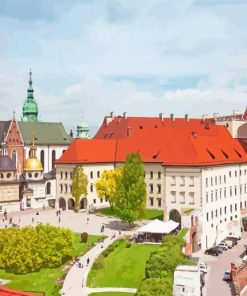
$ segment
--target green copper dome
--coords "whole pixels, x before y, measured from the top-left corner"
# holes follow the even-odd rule
[[[32,74],[31,69],[29,74],[30,76],[29,82],[29,86],[27,90],[27,97],[26,101],[25,101],[22,109],[23,113],[23,117],[22,120],[26,122],[37,122],[38,120],[38,105],[35,99],[34,98],[33,93],[34,91],[32,85]]]

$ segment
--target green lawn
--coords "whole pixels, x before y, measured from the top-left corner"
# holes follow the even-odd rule
[[[56,279],[61,278],[62,274],[61,267],[57,268],[44,268],[37,272],[34,272],[22,275],[17,275],[13,273],[9,273],[2,269],[0,269],[0,278],[5,279],[12,280],[6,287],[28,291],[41,291],[46,292],[46,296],[53,296],[58,295],[58,289],[56,289],[55,284]],[[87,251],[88,245],[93,243],[97,241],[100,237],[91,235],[89,236],[87,244],[80,243],[80,234],[74,234],[73,239],[73,243],[74,249],[70,255],[75,256],[81,255]]]
[[[178,237],[183,238],[184,238],[184,237],[188,231],[190,229],[186,228],[182,228],[184,229],[181,229],[177,235]]]
[[[97,270],[94,265],[89,274],[87,286],[90,287],[117,287],[138,288],[141,282],[145,276],[145,270],[146,262],[150,255],[152,251],[156,250],[160,245],[145,245],[131,244],[131,248],[126,248],[127,242],[125,241],[119,242],[115,242],[119,245],[106,257],[100,256],[101,261],[103,257],[103,268]]]
[[[116,292],[101,292],[99,293],[92,293],[88,295],[93,296],[131,296],[136,295],[132,293]]]
[[[144,213],[145,215],[143,219],[144,220],[151,220],[156,219],[163,220],[164,212],[165,211],[159,210],[146,209]],[[103,208],[105,209],[101,209],[100,212],[102,215],[114,217],[116,216],[114,212],[111,208]]]

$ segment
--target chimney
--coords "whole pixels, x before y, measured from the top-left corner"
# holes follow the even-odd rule
[[[114,111],[110,112],[110,117],[113,118],[114,112],[112,112]]]
[[[71,128],[70,133],[70,137],[74,138],[73,137],[73,132]]]
[[[210,129],[211,125],[210,122],[206,122],[205,128],[208,129]]]
[[[170,113],[170,119],[171,117],[172,121],[176,121],[175,120],[173,112],[171,115]]]
[[[159,117],[161,120],[162,122],[163,120],[163,113],[159,113]]]
[[[129,139],[132,135],[132,129],[133,128],[129,127],[127,129],[127,136]]]
[[[187,114],[185,114],[185,118],[188,123],[189,121],[189,115]]]
[[[127,112],[123,112],[123,118],[126,119],[127,118],[127,114],[126,116]]]

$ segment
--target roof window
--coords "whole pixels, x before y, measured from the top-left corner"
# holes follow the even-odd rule
[[[156,154],[154,154],[152,158],[155,159],[157,158],[160,152],[159,150]]]
[[[196,131],[192,131],[192,135],[194,138],[198,138],[196,137],[198,136]]]
[[[142,127],[140,124],[139,129],[143,129],[143,125]]]
[[[228,159],[229,158],[227,153],[222,150],[223,149],[220,149],[224,156]]]
[[[242,158],[242,156],[235,148],[234,150],[239,157],[240,158]]]
[[[215,159],[215,155],[207,149],[206,149],[208,153],[212,159]]]

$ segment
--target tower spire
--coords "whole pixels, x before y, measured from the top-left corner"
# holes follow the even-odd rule
[[[29,86],[32,86],[32,72],[30,67],[29,76]]]

